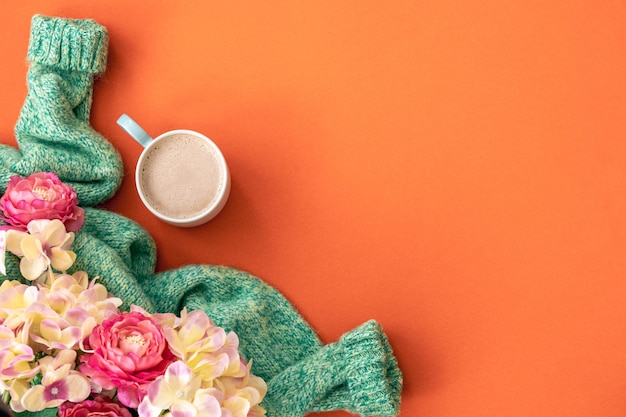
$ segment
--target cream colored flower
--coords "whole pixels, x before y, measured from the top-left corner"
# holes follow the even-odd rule
[[[89,287],[90,281],[87,273],[83,271],[78,271],[71,275],[67,274],[54,274],[48,275],[48,278],[42,287],[51,289],[49,290],[53,292],[63,290],[68,291],[77,297],[85,290]]]
[[[51,267],[59,271],[67,271],[75,261],[76,254],[69,250],[74,240],[74,233],[66,231],[64,224],[59,220],[32,220],[27,227],[28,233],[15,230],[7,230],[6,241],[6,248],[15,255],[21,257],[20,270],[24,278],[32,281],[41,278],[47,270]]]
[[[181,313],[180,327],[172,328],[164,327],[164,334],[174,355],[178,357],[207,383],[221,376],[234,376],[239,377],[244,376],[246,370],[241,361],[238,350],[238,339],[235,333],[226,333],[224,329],[215,325],[211,319],[201,310],[196,310],[188,313],[184,309]]]
[[[14,379],[31,378],[38,373],[38,369],[33,362],[35,358],[33,350],[24,340],[19,340],[11,329],[4,326],[0,326],[0,380],[5,381],[10,381]]]
[[[84,341],[92,332],[94,328],[108,318],[117,315],[122,301],[118,298],[110,297],[105,287],[94,280],[90,282],[85,272],[77,272],[72,275],[64,274],[50,274],[45,285],[40,285],[37,301],[25,310],[24,317],[33,317],[37,324],[31,327],[31,339],[35,342],[50,349],[84,349]]]
[[[37,295],[37,288],[33,286],[27,285],[15,280],[4,280],[0,286],[0,320],[4,325],[13,329],[23,321],[20,317],[24,309],[36,301]],[[19,323],[13,326],[10,322],[17,320]]]
[[[229,377],[221,378],[217,384],[225,394],[225,399],[222,404],[222,407],[228,409],[232,413],[233,417],[260,416],[265,415],[265,410],[259,405],[267,393],[267,386],[263,379],[247,372],[244,377],[236,378]],[[247,368],[251,368],[251,362]]]
[[[0,323],[14,332],[18,338],[23,339],[22,343],[31,345],[35,352],[51,349],[84,349],[84,341],[91,333],[96,326],[106,319],[120,313],[118,308],[123,302],[118,298],[110,297],[106,288],[94,280],[90,282],[86,273],[77,272],[72,275],[62,274],[50,274],[45,284],[31,285],[22,284],[17,281],[4,281],[0,286]]]
[[[190,368],[180,360],[169,365],[163,376],[158,377],[150,385],[148,393],[143,399],[138,408],[139,417],[159,417],[164,410],[168,410],[173,417],[222,417],[222,412],[220,404],[223,399],[223,393],[215,388],[200,389],[201,381],[199,377],[194,374]]]
[[[56,357],[47,356],[39,360],[42,376],[42,384],[34,386],[27,390],[21,398],[21,404],[25,410],[33,412],[42,410],[45,408],[57,407],[66,401],[77,402],[83,401],[89,396],[91,389],[89,381],[85,376],[74,370],[76,358],[76,352],[72,350],[60,350]]]
[[[9,404],[12,410],[19,413],[20,412],[26,411],[21,403],[21,399],[31,386],[29,379],[13,379],[8,389],[11,398]]]

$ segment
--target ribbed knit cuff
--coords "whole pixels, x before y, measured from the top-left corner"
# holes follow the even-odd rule
[[[35,15],[31,22],[31,31],[27,57],[30,62],[56,67],[62,70],[80,71],[92,74],[98,74],[104,72],[106,65],[108,46],[108,34],[105,28],[92,19],[79,20]]]
[[[344,335],[340,342],[343,346],[344,356],[347,362],[346,370],[348,373],[346,382],[352,398],[352,406],[354,411],[363,416],[379,416],[390,417],[398,415],[400,406],[400,396],[402,385],[402,375],[387,339],[380,325],[374,321],[369,321]]]

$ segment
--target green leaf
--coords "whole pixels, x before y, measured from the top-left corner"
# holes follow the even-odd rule
[[[35,412],[33,412],[26,411],[19,413],[15,413],[13,414],[17,417],[57,417],[58,409],[59,408],[47,408],[41,411]]]

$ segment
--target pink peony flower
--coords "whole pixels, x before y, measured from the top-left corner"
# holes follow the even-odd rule
[[[95,328],[87,340],[86,347],[88,353],[84,354],[81,358],[80,372],[91,378],[94,383],[107,390],[117,388],[118,399],[123,405],[133,408],[137,407],[147,392],[148,385],[158,377],[164,374],[167,368],[175,359],[169,348],[160,324],[155,320],[137,311],[132,311],[128,313],[123,313],[104,321]]]
[[[98,395],[92,400],[86,400],[79,403],[64,402],[59,408],[58,417],[131,417],[131,414],[128,409],[102,395]]]
[[[5,193],[0,199],[0,218],[14,228],[25,231],[28,224],[31,220],[44,219],[53,220],[57,219],[62,221],[68,231],[73,232],[78,230],[82,227],[84,220],[84,210],[77,206],[78,202],[76,192],[72,187],[61,182],[55,174],[39,172],[23,178],[17,175],[12,176]]]

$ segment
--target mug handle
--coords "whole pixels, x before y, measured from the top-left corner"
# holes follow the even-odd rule
[[[134,139],[145,148],[153,139],[146,131],[131,118],[127,114],[122,114],[117,121],[117,124],[122,128]]]

